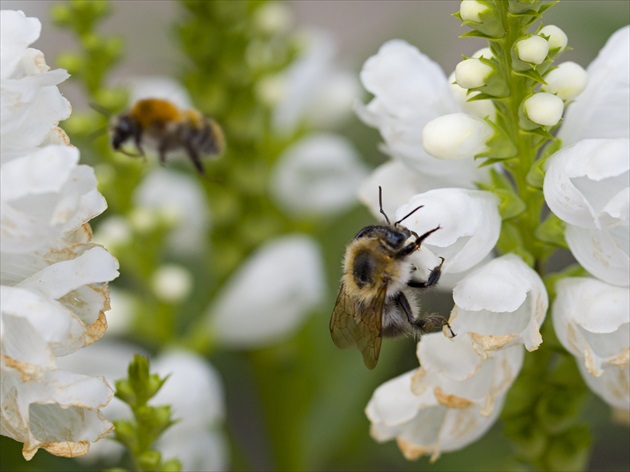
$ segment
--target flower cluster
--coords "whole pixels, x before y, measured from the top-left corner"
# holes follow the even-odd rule
[[[372,435],[378,442],[394,439],[409,460],[428,453],[434,461],[442,451],[458,450],[482,436],[498,417],[507,393],[523,366],[524,352],[538,349],[542,344],[541,328],[551,301],[543,280],[545,263],[556,248],[568,246],[579,263],[596,278],[570,278],[554,275],[553,325],[560,341],[577,359],[587,385],[614,407],[629,411],[628,365],[630,354],[628,307],[629,144],[628,137],[628,27],[616,33],[587,71],[573,62],[554,63],[567,46],[567,37],[557,26],[547,25],[531,33],[527,30],[550,5],[543,2],[462,1],[458,17],[478,36],[488,39],[490,45],[459,63],[448,81],[437,65],[405,41],[389,41],[364,65],[360,79],[373,97],[369,104],[356,106],[358,114],[366,123],[379,129],[390,161],[374,171],[359,190],[360,197],[377,216],[379,209],[376,186],[384,187],[384,210],[400,219],[422,205],[422,209],[405,219],[404,225],[419,234],[441,226],[411,258],[419,273],[426,273],[444,257],[442,287],[452,289],[454,306],[449,320],[456,337],[450,340],[440,334],[425,335],[417,345],[420,368],[387,382],[376,390],[365,411],[372,424]],[[543,221],[545,200],[553,213]],[[553,138],[565,114],[557,139]]]
[[[1,87],[2,92],[0,156],[2,181],[0,194],[2,243],[0,248],[2,296],[1,331],[2,411],[0,433],[23,443],[23,456],[30,460],[40,447],[55,455],[70,457],[87,454],[90,445],[111,431],[113,425],[103,417],[100,411],[111,399],[113,391],[104,379],[59,369],[58,359],[82,348],[102,337],[107,327],[105,312],[110,307],[107,282],[118,276],[118,262],[104,248],[93,243],[89,220],[104,211],[107,203],[96,189],[95,173],[89,166],[78,165],[79,155],[57,123],[70,115],[70,106],[56,86],[69,76],[64,70],[49,70],[42,52],[28,47],[40,36],[41,24],[36,18],[28,18],[20,11],[1,11]]]

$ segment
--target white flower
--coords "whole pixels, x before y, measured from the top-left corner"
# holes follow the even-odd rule
[[[561,97],[546,92],[538,92],[523,101],[523,108],[526,115],[532,122],[544,126],[554,126],[561,120],[564,107],[564,103]]]
[[[600,376],[596,377],[589,373],[583,363],[578,363],[579,370],[587,385],[599,396],[610,405],[614,408],[617,408],[626,412],[626,415],[630,410],[630,370],[627,364],[625,366],[609,365],[603,366],[602,372]]]
[[[83,348],[102,337],[107,327],[105,312],[110,306],[107,282],[118,276],[118,262],[102,247],[91,243],[89,220],[104,211],[106,203],[97,190],[93,169],[78,164],[79,151],[66,145],[68,137],[56,127],[59,120],[68,117],[71,108],[55,86],[68,76],[64,70],[49,71],[40,52],[27,47],[39,36],[40,24],[37,19],[25,17],[22,12],[2,11],[1,45],[1,150],[0,221],[2,236],[0,247],[2,306],[0,316],[2,398],[1,433],[23,443],[23,455],[28,461],[41,447],[56,455],[71,457],[87,454],[90,446],[113,428],[100,412],[114,394],[105,379],[80,375],[58,369],[59,358]]]
[[[536,350],[542,341],[539,329],[545,317],[548,305],[548,298],[543,282],[535,271],[525,264],[521,258],[512,253],[493,260],[464,277],[454,288],[453,297],[455,304],[449,321],[454,332],[458,334],[470,333],[476,350],[484,355],[491,351],[522,342],[529,351]]]
[[[418,356],[422,366],[419,370],[405,374],[389,381],[377,388],[366,408],[366,413],[372,424],[371,435],[380,442],[396,438],[399,447],[407,459],[415,459],[425,454],[431,455],[431,461],[436,460],[441,453],[460,449],[480,438],[495,422],[502,407],[506,391],[510,387],[521,368],[523,360],[523,349],[519,346],[493,353],[489,358],[483,359],[475,352],[471,340],[466,334],[449,339],[437,333],[423,336],[418,345]]]
[[[462,272],[476,265],[492,251],[500,235],[501,219],[498,209],[498,198],[490,192],[485,191],[448,188],[427,191],[412,197],[409,201],[396,210],[396,220],[400,220],[418,207],[423,206],[401,222],[400,224],[421,235],[439,226],[439,230],[429,236],[422,244],[422,248],[416,254],[424,263],[417,268],[425,267],[429,270],[435,266],[438,257],[444,257],[443,273]]]
[[[519,59],[524,62],[536,65],[541,64],[547,57],[550,47],[549,42],[540,36],[536,36],[534,35],[518,41],[515,44],[516,51]]]
[[[55,136],[58,132],[56,127],[59,121],[69,117],[71,109],[70,104],[61,94],[56,85],[68,78],[68,73],[61,69],[50,71],[41,52],[27,47],[40,36],[41,24],[36,18],[26,18],[22,11],[1,11],[2,56],[0,77],[2,93],[2,103],[0,115],[0,140],[1,158],[3,163],[17,156],[30,152]]]
[[[628,107],[630,99],[630,27],[626,26],[612,35],[597,57],[587,68],[588,78],[588,84],[580,96],[569,106],[562,126],[559,131],[558,136],[566,147],[582,139],[599,138],[630,138],[630,111]]]
[[[546,74],[544,78],[547,83],[542,85],[541,90],[554,94],[562,98],[565,102],[573,100],[582,93],[586,86],[588,81],[588,74],[581,66],[573,62],[568,61],[557,65],[559,66]]]
[[[270,190],[279,205],[296,217],[333,214],[347,209],[356,202],[356,192],[360,183],[368,173],[355,150],[347,140],[337,135],[321,133],[308,135],[285,151],[280,157],[270,183]]]
[[[189,254],[200,253],[204,249],[208,229],[210,225],[210,216],[203,189],[198,179],[170,170],[159,168],[153,168],[148,175],[137,188],[134,194],[134,202],[136,209],[141,211],[135,215],[142,214],[143,209],[158,213],[175,223],[167,239],[167,243],[170,250],[176,253]],[[155,215],[151,214],[150,219],[155,222]]]
[[[589,374],[596,377],[602,375],[604,366],[614,365],[626,370],[630,359],[630,288],[613,286],[592,278],[564,278],[556,284],[557,295],[552,308],[554,327],[559,340],[569,352],[578,358],[578,362],[584,364]]]
[[[375,96],[367,105],[356,104],[356,112],[366,124],[378,128],[384,141],[382,151],[407,166],[407,172],[411,178],[427,180],[426,175],[431,181],[434,188],[441,186],[452,186],[468,188],[474,188],[474,181],[482,181],[488,169],[478,169],[471,153],[465,161],[451,162],[436,159],[426,153],[422,145],[422,130],[429,121],[442,115],[461,111],[446,77],[437,64],[408,43],[400,40],[393,40],[384,44],[376,55],[367,60],[361,72],[361,80],[365,88]],[[389,204],[397,208],[406,200],[397,200],[398,196],[390,192],[385,198],[390,200]],[[428,188],[418,188],[420,192]]]
[[[173,417],[177,420],[160,438],[156,446],[165,458],[176,457],[182,461],[182,470],[206,470],[211,471],[226,470],[228,465],[228,447],[223,433],[218,427],[225,420],[225,404],[222,383],[217,371],[200,356],[183,350],[172,350],[160,355],[152,365],[152,369],[161,376],[170,376],[158,393],[151,401],[151,405],[172,404]]]
[[[308,31],[303,36],[305,53],[279,76],[280,81],[275,83],[283,85],[280,99],[273,113],[274,127],[281,133],[289,134],[305,121],[314,127],[329,127],[346,117],[358,95],[358,85],[355,78],[348,72],[335,65],[336,46],[331,36],[322,31]]]
[[[457,65],[455,71],[455,77],[458,85],[463,88],[468,89],[473,89],[485,85],[487,76],[493,71],[492,67],[482,62],[477,58],[472,58],[461,61]]]
[[[482,119],[465,113],[456,113],[441,116],[427,123],[422,130],[422,145],[427,153],[436,158],[447,160],[467,160],[487,150],[486,143],[494,133],[492,127]]]
[[[540,35],[549,36],[548,42],[551,50],[555,50],[556,48],[560,52],[564,51],[568,43],[568,38],[564,31],[558,27],[554,25],[546,25],[540,30],[538,34]]]
[[[628,234],[630,223],[630,163],[628,157],[630,153],[630,139],[589,139],[560,150],[549,159],[543,187],[545,198],[551,210],[567,224],[565,236],[572,252],[580,264],[595,276],[611,284],[626,286],[630,283],[630,263]]]
[[[323,268],[319,251],[314,241],[304,236],[292,235],[278,238],[267,243],[260,248],[243,264],[222,289],[208,312],[208,324],[210,331],[220,343],[231,346],[252,347],[271,343],[298,328],[308,314],[321,302],[324,292]]]

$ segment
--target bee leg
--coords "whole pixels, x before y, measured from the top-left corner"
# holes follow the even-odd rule
[[[420,247],[422,242],[430,235],[442,227],[438,226],[437,227],[427,232],[420,236],[417,236],[415,240],[404,247],[397,252],[394,256],[397,259],[402,259],[416,250]]]
[[[428,314],[421,317],[412,320],[411,323],[422,331],[426,333],[435,332],[438,327],[441,329],[446,326],[450,332],[452,338],[456,336],[447,320],[442,316],[438,314]]]
[[[441,262],[437,267],[433,268],[431,272],[427,281],[410,280],[407,285],[414,288],[426,288],[437,284],[441,275],[441,269],[444,262],[444,258],[440,256]]]
[[[141,142],[142,140],[142,135],[139,127],[133,131],[134,144],[138,153],[135,157],[142,157],[144,163],[146,163],[146,156]]]
[[[187,153],[194,165],[197,171],[201,176],[205,175],[204,169],[201,161],[199,153],[191,146],[190,145],[186,145],[186,149]]]

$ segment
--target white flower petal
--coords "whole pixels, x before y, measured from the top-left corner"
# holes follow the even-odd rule
[[[0,15],[1,32],[0,51],[0,78],[3,79],[12,75],[15,68],[22,58],[28,46],[38,39],[41,31],[41,22],[36,18],[27,18],[22,11],[1,10]]]
[[[605,140],[601,139],[594,140],[588,139],[556,152],[548,161],[543,190],[548,205],[557,216],[568,223],[585,228],[597,229],[601,227],[600,219],[602,211],[611,199],[615,198],[622,189],[628,188],[630,165],[630,139]]]
[[[441,188],[416,195],[396,211],[396,220],[399,220],[420,206],[424,206],[402,221],[402,225],[421,235],[439,226],[439,230],[429,236],[423,243],[423,248],[435,255],[445,258],[443,272],[450,273],[462,272],[472,267],[488,255],[498,240],[501,224],[501,220],[498,209],[498,200],[492,193],[484,191],[449,188]]]
[[[450,321],[453,331],[458,333],[470,332],[480,352],[492,350],[522,342],[529,351],[535,350],[542,341],[539,328],[544,319],[548,305],[548,297],[543,283],[537,273],[528,266],[517,256],[508,254],[492,261],[471,273],[458,283],[453,292],[453,298],[456,304],[451,315]]]
[[[604,366],[601,376],[596,377],[589,373],[584,365],[578,361],[578,365],[581,374],[586,383],[596,394],[613,407],[626,411],[630,411],[630,370],[627,365],[623,366],[611,365],[613,366]]]
[[[628,107],[630,96],[630,26],[625,26],[612,35],[597,57],[588,68],[588,84],[583,92],[568,109],[562,126],[559,131],[558,136],[562,140],[564,145],[571,145],[582,139],[599,138],[630,138],[630,115]]]
[[[321,301],[324,290],[323,270],[318,248],[312,240],[303,236],[294,235],[281,237],[267,243],[256,252],[244,263],[223,288],[216,301],[210,309],[208,315],[209,328],[218,341],[226,345],[245,347],[252,347],[270,343],[288,334],[299,326],[309,312]]]
[[[626,286],[630,285],[630,265],[628,223],[623,227],[619,227],[611,230],[607,229],[598,230],[592,229],[586,229],[570,225],[566,227],[565,236],[572,253],[580,264],[592,274],[604,281],[613,285]]]
[[[23,455],[29,461],[40,447],[53,454],[68,457],[73,457],[86,454],[89,449],[89,442],[97,441],[113,429],[112,424],[103,418],[98,409],[105,406],[112,398],[113,392],[104,379],[84,376],[62,371],[49,371],[36,380],[24,382],[17,371],[3,366],[2,373],[2,395],[3,403],[0,433],[24,443]]]
[[[322,215],[333,214],[347,209],[356,202],[356,189],[368,173],[356,151],[347,140],[337,135],[321,133],[310,135],[287,149],[280,157],[270,183],[270,189],[278,204],[291,214],[297,216]]]

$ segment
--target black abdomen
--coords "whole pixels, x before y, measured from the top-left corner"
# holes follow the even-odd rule
[[[375,267],[375,263],[373,255],[368,251],[364,251],[357,254],[353,261],[352,271],[354,279],[359,288],[369,285],[374,283]]]

